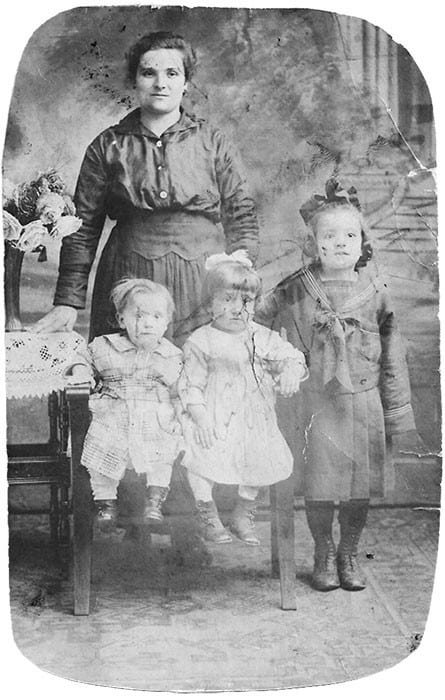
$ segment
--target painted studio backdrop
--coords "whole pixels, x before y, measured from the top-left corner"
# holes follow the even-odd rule
[[[40,172],[56,167],[72,195],[86,147],[100,131],[120,120],[136,106],[132,89],[125,81],[125,53],[137,38],[151,31],[169,29],[184,35],[198,50],[198,66],[185,98],[184,108],[221,128],[240,149],[260,224],[260,251],[258,265],[266,291],[304,264],[305,227],[298,208],[314,192],[322,193],[326,179],[334,173],[347,186],[355,186],[371,230],[375,266],[386,276],[406,343],[417,429],[429,455],[399,454],[387,465],[383,491],[373,495],[374,506],[433,506],[440,501],[440,411],[437,234],[433,108],[426,82],[406,48],[396,44],[384,30],[357,18],[306,9],[285,10],[123,7],[77,8],[57,15],[36,30],[27,45],[17,70],[3,155],[4,181],[8,187],[33,178]],[[20,314],[24,324],[35,321],[51,308],[57,275],[59,243],[48,244],[46,261],[31,251],[24,256],[21,278]],[[8,420],[8,441],[37,441],[48,429],[46,400],[10,401]],[[292,414],[280,405],[280,420],[297,461],[301,460],[302,436],[291,430]],[[12,509],[38,505],[43,497],[38,490],[22,488],[10,493]],[[78,661],[78,670],[59,671],[56,662],[46,664],[54,673],[90,680]],[[88,338],[89,307],[80,313],[76,330]],[[298,685],[309,684],[286,668],[283,677]],[[386,667],[377,663],[348,675],[354,677]],[[161,688],[158,683],[135,679],[133,687]],[[302,502],[301,480],[297,473],[295,498],[297,506]],[[345,679],[336,668],[323,682]],[[107,220],[100,249],[113,225]],[[230,681],[224,687],[243,687],[243,682]],[[404,657],[402,651],[394,651],[394,662]],[[255,687],[268,687],[273,675]],[[28,594],[18,585],[17,599]]]

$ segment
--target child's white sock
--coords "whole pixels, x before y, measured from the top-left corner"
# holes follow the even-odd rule
[[[212,500],[212,493],[214,482],[207,479],[191,472],[187,470],[188,479],[192,492],[196,501],[208,502]]]
[[[157,464],[154,466],[148,467],[145,473],[146,477],[146,481],[147,485],[154,485],[162,487],[168,487],[170,486],[172,471],[172,464]]]
[[[113,500],[117,498],[117,490],[119,481],[111,478],[111,477],[104,475],[93,469],[89,469],[90,478],[93,495],[94,500]]]
[[[238,493],[239,497],[244,499],[253,501],[258,497],[259,487],[248,486],[244,485],[239,485],[238,489]]]

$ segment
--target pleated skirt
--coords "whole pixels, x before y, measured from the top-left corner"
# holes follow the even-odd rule
[[[342,500],[368,498],[372,495],[382,495],[386,453],[385,430],[383,412],[379,391],[376,387],[368,391],[352,394],[339,394],[333,395],[308,392],[305,397],[305,433],[306,437],[304,451],[304,495],[309,500]]]

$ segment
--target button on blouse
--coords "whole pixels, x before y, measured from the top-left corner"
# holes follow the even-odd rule
[[[161,140],[141,124],[140,109],[136,109],[115,125],[108,128],[96,137],[87,149],[80,171],[75,194],[76,214],[84,221],[79,231],[63,239],[55,303],[84,308],[89,274],[106,218],[128,222],[137,214],[182,213],[205,217],[214,225],[222,224],[226,240],[225,248],[228,253],[241,248],[247,249],[252,260],[256,258],[258,246],[258,225],[253,201],[248,190],[244,169],[237,150],[219,129],[212,127],[203,120],[182,112],[179,121],[166,130]],[[196,252],[196,236],[188,235],[183,227],[178,227],[179,244],[171,237],[158,241],[159,257],[179,248],[185,252],[184,259],[192,259]]]

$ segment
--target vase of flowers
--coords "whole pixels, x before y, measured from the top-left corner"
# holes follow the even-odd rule
[[[5,331],[16,331],[22,329],[22,324],[20,318],[20,281],[22,264],[24,255],[24,251],[20,250],[5,241],[4,256],[4,288],[5,310]]]
[[[83,222],[75,214],[75,207],[71,198],[66,192],[65,184],[56,170],[50,170],[40,174],[35,180],[14,186],[6,181],[3,194],[4,269],[5,327],[6,331],[15,331],[23,329],[20,317],[20,281],[23,258],[26,252],[38,253],[39,262],[46,260],[46,245],[52,240],[58,240],[77,231]]]

